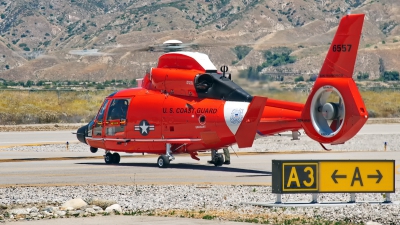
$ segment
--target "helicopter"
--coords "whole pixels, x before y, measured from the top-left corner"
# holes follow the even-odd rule
[[[178,40],[168,40],[159,45],[152,45],[140,50],[142,50],[152,52],[171,52],[182,51],[190,49],[198,49],[198,44],[190,43],[183,43],[182,41]]]
[[[118,164],[121,160],[118,152],[158,154],[157,165],[161,168],[168,167],[176,154],[187,154],[198,161],[198,152],[204,152],[237,144],[239,148],[251,147],[256,135],[267,136],[287,131],[291,132],[293,139],[299,139],[299,130],[303,130],[311,138],[321,144],[326,151],[324,144],[343,144],[356,135],[368,119],[368,113],[357,87],[352,78],[365,14],[349,14],[342,17],[319,74],[305,104],[278,100],[260,96],[252,96],[233,81],[227,66],[222,66],[219,72],[207,55],[199,52],[179,51],[186,48],[181,42],[174,40],[163,44],[159,49],[166,52],[159,57],[157,67],[152,68],[142,79],[138,79],[138,87],[118,91],[106,97],[97,114],[92,121],[78,129],[76,134],[79,141],[90,146],[90,151],[95,154],[100,148],[105,150],[104,161],[108,164]],[[224,163],[223,155],[218,153],[213,156],[214,166],[220,166]],[[330,95],[338,96],[338,101],[330,102]]]

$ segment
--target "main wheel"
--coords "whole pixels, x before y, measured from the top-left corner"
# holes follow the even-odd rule
[[[165,155],[160,155],[160,156],[157,161],[157,164],[159,168],[164,168],[169,167],[167,166],[171,163],[170,162],[169,158]]]
[[[114,165],[115,164],[119,164],[120,160],[120,155],[117,153],[113,153],[112,156]]]
[[[224,158],[222,154],[216,154],[214,158],[214,165],[217,166],[222,166],[224,162]]]
[[[110,164],[113,163],[113,154],[109,153],[107,153],[104,158],[106,164]]]

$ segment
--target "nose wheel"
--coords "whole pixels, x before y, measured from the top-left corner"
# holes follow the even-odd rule
[[[108,164],[118,164],[120,161],[120,155],[118,153],[114,153],[112,154],[111,152],[107,152],[104,156],[105,163]]]
[[[222,166],[224,162],[224,158],[222,154],[218,153],[214,155],[216,156],[214,158],[213,162],[214,160],[214,165],[217,166]]]

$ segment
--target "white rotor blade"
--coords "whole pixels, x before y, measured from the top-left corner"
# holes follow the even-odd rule
[[[320,99],[319,98],[319,103],[321,107],[327,102],[327,100],[331,93],[327,91],[326,91],[322,93]]]

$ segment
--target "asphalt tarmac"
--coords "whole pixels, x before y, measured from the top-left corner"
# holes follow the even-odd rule
[[[209,155],[200,156],[201,161],[195,161],[187,155],[178,155],[167,169],[158,168],[156,164],[157,156],[145,155],[122,156],[120,164],[114,165],[107,165],[101,157],[92,158],[88,157],[74,158],[40,159],[34,158],[37,153],[24,154],[25,158],[18,160],[12,160],[0,162],[0,186],[29,185],[71,185],[94,184],[138,185],[198,184],[231,185],[271,185],[272,159],[296,160],[325,159],[390,159],[400,163],[400,154],[396,152],[362,152],[338,152],[319,152],[317,153],[246,153],[231,157],[232,164],[216,167],[207,163]],[[399,175],[396,179],[396,186],[400,184]],[[400,174],[400,168],[397,168],[397,174]]]
[[[156,166],[157,155],[121,154],[121,162],[117,165],[105,165],[101,152],[94,154],[88,152],[32,152],[0,151],[0,186],[23,185],[70,185],[93,184],[158,184],[162,185],[171,184],[194,184],[247,185],[271,185],[272,159],[279,159],[291,160],[296,159],[341,159],[345,160],[354,159],[383,159],[396,160],[396,174],[400,174],[400,156],[398,152],[385,151],[375,152],[329,152],[321,151],[317,152],[263,153],[248,152],[248,153],[240,152],[238,156],[231,154],[231,165],[225,165],[219,168],[206,163],[210,158],[209,154],[200,154],[200,161],[195,161],[188,155],[175,155],[176,159],[170,163],[169,168],[161,169]],[[58,141],[62,142],[70,140],[75,137],[71,132],[58,131],[54,132],[5,132],[0,134],[0,145],[7,145],[11,142],[21,142],[34,144],[40,142]],[[360,133],[400,133],[400,124],[371,124],[364,127]],[[400,177],[396,176],[396,186],[400,185]]]
[[[49,144],[60,143],[73,142],[77,142],[76,135],[72,133],[77,131],[30,131],[28,132],[0,132],[0,146],[26,145],[35,144]]]

